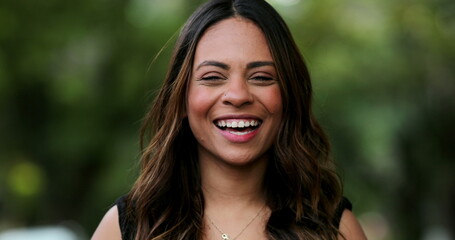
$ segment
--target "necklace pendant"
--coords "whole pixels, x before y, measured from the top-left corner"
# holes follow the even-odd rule
[[[223,240],[230,240],[228,235],[226,234],[222,234],[221,236]]]

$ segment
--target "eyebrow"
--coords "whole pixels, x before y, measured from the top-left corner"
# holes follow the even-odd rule
[[[203,62],[197,66],[196,70],[200,69],[201,67],[208,66],[213,66],[221,68],[225,70],[229,70],[230,68],[230,66],[224,63],[217,61],[208,60]],[[274,62],[270,61],[254,61],[256,62],[251,62],[247,64],[247,69],[258,68],[258,67],[267,66],[275,66]]]
[[[205,61],[198,65],[199,66],[195,69],[197,70],[204,66],[213,66],[218,67],[223,69],[228,70],[230,69],[229,65],[226,64],[221,62],[215,61]]]

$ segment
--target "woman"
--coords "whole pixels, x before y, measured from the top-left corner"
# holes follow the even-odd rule
[[[200,7],[189,19],[182,30],[176,45],[168,74],[160,91],[145,120],[142,138],[147,145],[143,148],[141,174],[128,195],[119,199],[102,220],[92,239],[121,239],[125,240],[164,239],[366,239],[360,226],[350,210],[350,203],[342,197],[341,185],[329,157],[329,145],[326,137],[311,113],[311,83],[307,69],[286,25],[276,11],[263,0],[212,0]],[[151,136],[149,142],[143,139]]]

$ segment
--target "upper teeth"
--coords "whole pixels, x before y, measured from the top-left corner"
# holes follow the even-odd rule
[[[220,120],[222,121],[218,121],[217,124],[220,127],[238,128],[251,127],[249,126],[254,127],[259,125],[259,122],[255,120],[248,121],[240,120],[228,120],[230,121]]]

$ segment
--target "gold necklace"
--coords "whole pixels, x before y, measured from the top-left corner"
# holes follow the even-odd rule
[[[248,227],[260,214],[265,207],[267,205],[264,205],[258,212],[244,227],[235,237],[231,239],[228,234],[224,233],[213,221],[206,213],[206,215],[211,223],[221,235],[221,239],[224,240],[234,240],[238,238]]]

